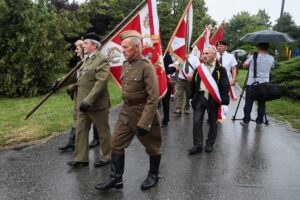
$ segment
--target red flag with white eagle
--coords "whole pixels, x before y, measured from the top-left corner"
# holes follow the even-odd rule
[[[121,67],[125,59],[122,53],[121,41],[119,36],[123,31],[128,30],[135,30],[139,32],[143,36],[142,43],[142,54],[151,61],[155,68],[159,83],[159,92],[160,96],[164,95],[167,89],[167,82],[163,64],[160,33],[158,16],[157,11],[157,4],[156,0],[146,0],[141,3],[105,38],[102,40],[103,45],[101,51],[109,60],[111,74],[121,88],[121,82],[120,78],[121,72]]]
[[[216,43],[221,40],[223,40],[224,36],[224,21],[223,21],[214,34],[211,38],[210,40],[210,44],[215,45],[216,47]]]
[[[170,40],[167,48],[166,49],[165,53],[170,52],[173,56],[177,58],[177,59],[180,63],[184,63],[188,55],[187,54],[189,50],[190,44],[191,43],[192,31],[193,15],[192,0],[190,0],[186,7],[182,16]]]
[[[202,50],[203,52],[204,47],[207,47],[209,45],[210,35],[211,26],[209,25],[208,25],[203,32],[197,39],[192,46],[193,47],[193,51],[194,55],[195,55],[200,58],[201,54]]]

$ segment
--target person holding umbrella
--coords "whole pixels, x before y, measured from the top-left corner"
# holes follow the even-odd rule
[[[244,126],[248,126],[249,123],[251,119],[251,113],[253,104],[253,100],[251,96],[252,92],[252,85],[255,81],[256,82],[262,83],[269,82],[270,72],[271,68],[275,67],[274,66],[274,60],[273,56],[269,55],[267,51],[269,47],[269,43],[264,43],[260,42],[262,43],[258,43],[258,53],[254,53],[254,55],[252,55],[244,62],[243,67],[243,68],[247,69],[249,68],[247,84],[246,89],[246,93],[244,111],[244,116],[242,122],[239,123]],[[261,100],[262,101],[258,101],[258,105],[256,123],[257,127],[261,127],[263,122],[263,118],[265,113],[265,108],[266,106],[265,101]],[[256,61],[256,70],[254,66]]]

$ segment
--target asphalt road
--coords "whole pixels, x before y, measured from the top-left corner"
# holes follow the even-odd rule
[[[107,192],[96,191],[94,187],[97,182],[106,180],[110,171],[110,166],[94,169],[93,164],[98,157],[99,147],[90,150],[90,167],[72,169],[65,164],[73,158],[73,152],[60,153],[56,148],[63,144],[67,141],[67,134],[62,134],[42,144],[32,146],[17,150],[8,150],[0,151],[0,200],[31,199],[70,199],[74,200],[85,199],[108,199],[112,200],[123,199],[137,200],[144,199],[176,199],[180,200],[201,199],[228,199],[232,200],[275,199],[300,199],[300,134],[284,122],[280,122],[268,117],[270,125],[260,128],[256,128],[255,123],[251,123],[248,128],[244,128],[240,125],[238,120],[232,122],[231,117],[236,108],[237,102],[233,102],[230,107],[229,119],[219,127],[219,134],[213,152],[209,154],[204,152],[193,156],[187,156],[187,149],[192,148],[192,114],[188,115],[176,116],[171,111],[171,120],[168,127],[163,129],[162,158],[160,172],[161,179],[156,187],[149,191],[141,191],[140,186],[147,175],[149,167],[148,157],[142,145],[135,139],[126,151],[125,161],[124,186],[122,190],[113,189]],[[110,115],[112,130],[116,120],[120,106],[112,109]],[[241,118],[243,105],[241,105],[237,117]],[[204,123],[205,134],[207,131],[207,124]],[[257,116],[254,111],[253,117]]]

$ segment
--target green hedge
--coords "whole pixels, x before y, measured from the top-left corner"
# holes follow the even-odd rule
[[[278,66],[271,72],[272,82],[281,84],[284,87],[285,91],[285,95],[291,98],[297,99],[300,100],[300,56],[299,56],[283,62],[278,63]]]

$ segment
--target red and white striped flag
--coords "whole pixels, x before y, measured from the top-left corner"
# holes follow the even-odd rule
[[[120,77],[121,71],[121,67],[125,59],[122,53],[121,41],[119,36],[123,31],[128,30],[135,30],[141,34],[143,38],[142,41],[142,54],[150,60],[156,69],[156,71],[159,83],[159,92],[160,96],[163,96],[167,90],[167,82],[163,64],[160,33],[158,16],[157,11],[157,4],[156,0],[145,0],[133,11],[102,41],[103,45],[101,51],[109,60],[111,74],[121,88],[121,82]]]
[[[224,21],[223,21],[214,34],[211,38],[210,40],[210,44],[211,44],[215,46],[216,46],[216,43],[221,40],[223,40],[224,36]]]
[[[179,63],[183,64],[187,57],[188,57],[187,53],[189,52],[189,49],[191,41],[192,34],[193,16],[192,0],[190,0],[187,6],[186,7],[184,12],[172,36],[166,49],[165,54],[169,51],[174,57],[176,57],[179,62]]]
[[[209,45],[210,35],[211,26],[209,25],[208,25],[203,32],[194,43],[192,46],[193,47],[193,51],[194,55],[195,55],[199,58],[201,57],[201,53],[205,47],[207,47]]]

